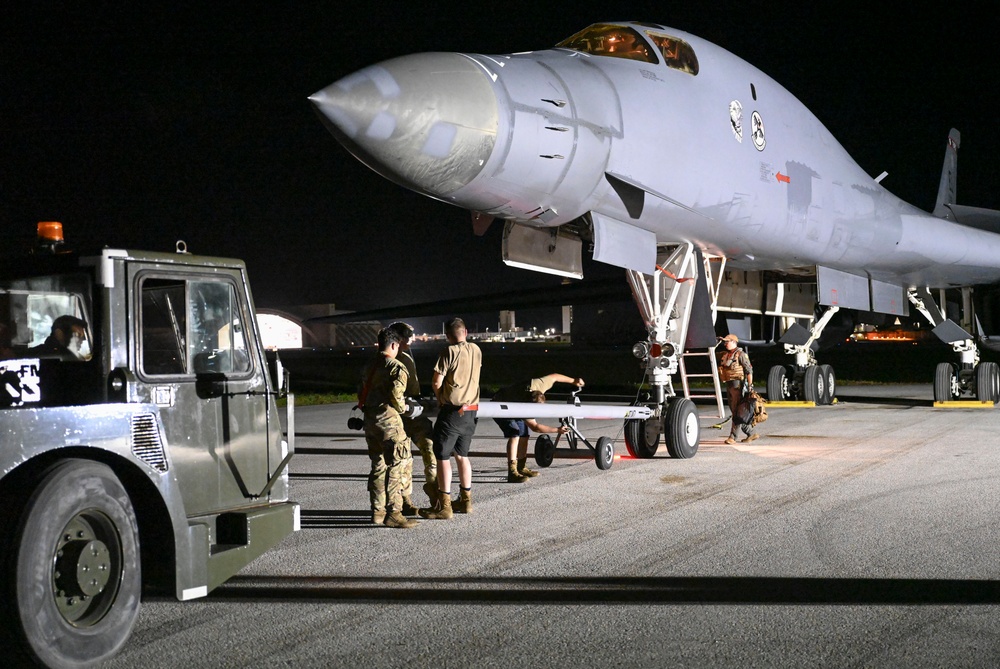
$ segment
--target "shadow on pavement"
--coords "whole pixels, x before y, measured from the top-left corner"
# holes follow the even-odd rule
[[[554,604],[558,605],[602,603],[633,604],[749,604],[898,605],[960,605],[1000,603],[1000,581],[983,580],[717,577],[617,578],[435,578],[263,577],[237,576],[213,591],[206,600],[298,602],[317,601],[362,603],[369,602],[428,604],[433,603]]]

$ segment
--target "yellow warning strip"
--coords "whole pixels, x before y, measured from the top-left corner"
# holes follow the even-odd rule
[[[972,400],[956,400],[954,401],[936,401],[933,403],[933,407],[938,408],[986,408],[993,409],[995,406],[992,402]]]
[[[810,401],[768,401],[767,406],[768,408],[775,407],[815,407],[817,403]]]

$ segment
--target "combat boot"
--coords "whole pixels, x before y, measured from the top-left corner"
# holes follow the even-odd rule
[[[408,529],[418,525],[419,521],[411,518],[407,518],[398,511],[393,511],[385,517],[384,524],[387,527],[393,528]]]
[[[384,509],[380,510],[376,510],[372,509],[372,523],[378,525],[383,524],[386,516],[386,512]]]
[[[518,483],[522,483],[528,481],[530,477],[519,472],[517,466],[517,460],[510,460],[508,469],[507,482]]]
[[[517,459],[517,471],[523,476],[531,477],[532,478],[538,476],[539,472],[530,469],[526,466],[527,458]]]
[[[426,519],[451,519],[453,516],[452,502],[450,493],[441,491],[438,495],[433,508],[419,510],[419,515]]]
[[[453,503],[452,507],[453,513],[461,513],[470,514],[473,512],[473,508],[471,496],[471,491],[461,490],[460,493],[460,498]]]
[[[411,517],[417,515],[418,511],[418,508],[412,504],[412,499],[408,496],[404,496],[402,499],[402,507],[401,511],[403,516],[407,516]]]
[[[423,489],[429,500],[431,506],[433,506],[438,496],[438,491],[437,482],[432,480],[427,480],[423,485]]]

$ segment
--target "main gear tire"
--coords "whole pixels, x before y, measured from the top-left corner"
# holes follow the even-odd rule
[[[803,377],[802,392],[802,399],[807,402],[812,402],[816,404],[821,404],[822,388],[823,381],[819,367],[815,365],[811,365],[805,369]]]
[[[977,399],[983,402],[988,402],[996,404],[1000,398],[1000,367],[994,362],[982,362],[976,367],[975,376],[977,392]]]
[[[831,405],[835,399],[836,387],[836,379],[833,367],[827,364],[819,365],[819,373],[821,384],[821,392],[820,403],[824,405]]]
[[[683,459],[694,457],[698,450],[700,439],[700,426],[697,408],[691,400],[686,398],[675,398],[669,403],[664,420],[664,433],[668,453],[672,458]]]
[[[954,397],[952,392],[953,386],[953,379],[955,371],[954,367],[951,363],[943,362],[938,364],[935,370],[934,389],[934,402],[945,402],[953,400]]]
[[[791,398],[790,381],[787,368],[782,365],[774,365],[769,371],[767,382],[767,398],[769,402],[785,401]]]
[[[140,554],[136,516],[127,493],[109,466],[88,460],[66,459],[51,466],[39,478],[20,510],[12,539],[4,557],[7,605],[4,615],[6,631],[33,661],[48,666],[89,666],[99,664],[116,654],[128,640],[139,613],[141,592]]]

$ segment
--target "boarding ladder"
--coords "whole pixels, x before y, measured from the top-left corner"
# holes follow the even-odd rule
[[[714,397],[717,405],[717,417],[721,419],[725,417],[721,384],[716,371],[718,366],[715,346],[704,351],[692,351],[683,353],[680,357],[679,364],[679,372],[685,398],[692,399],[702,397]],[[689,373],[686,368],[685,358],[706,357],[711,365],[708,373]],[[689,379],[704,378],[712,378],[714,392],[697,390],[693,394],[690,386]]]

